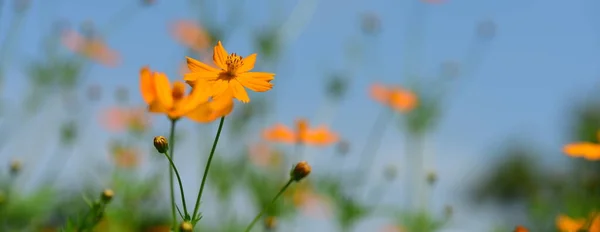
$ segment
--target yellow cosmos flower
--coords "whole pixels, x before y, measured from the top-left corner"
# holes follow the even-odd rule
[[[241,102],[248,103],[250,100],[245,88],[258,92],[264,92],[270,90],[274,84],[269,83],[274,79],[275,73],[259,72],[248,72],[254,68],[256,60],[256,54],[252,54],[244,58],[234,53],[229,54],[219,41],[214,48],[213,61],[218,68],[216,68],[189,57],[186,57],[188,67],[191,72],[184,75],[184,80],[192,86],[197,86],[200,84],[209,86],[211,95],[217,98],[223,97],[230,94]]]
[[[185,83],[178,81],[174,82],[172,86],[165,74],[158,72],[153,72],[147,67],[143,67],[140,72],[140,88],[144,101],[148,104],[149,112],[166,114],[170,119],[175,120],[185,116],[195,121],[203,123],[211,122],[217,118],[227,115],[233,110],[233,103],[231,95],[224,94],[222,97],[214,98],[209,102],[208,89],[204,88],[208,85],[201,85],[193,90],[186,96],[186,87]]]

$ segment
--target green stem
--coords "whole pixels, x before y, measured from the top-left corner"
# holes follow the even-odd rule
[[[178,225],[177,221],[176,206],[174,194],[173,171],[174,173],[173,167],[170,163],[169,168],[169,176],[170,196],[171,202],[172,220],[173,220],[172,224],[172,228],[174,231],[176,230]],[[171,125],[169,139],[169,146],[170,152],[169,150],[170,159],[171,163],[174,158],[175,137],[174,139],[176,120],[177,119],[172,119],[171,121]]]
[[[392,116],[391,112],[389,112],[387,108],[383,108],[372,127],[367,138],[359,157],[360,157],[361,161],[360,163],[362,167],[364,167],[362,171],[358,172],[356,178],[358,184],[362,184],[366,180],[370,173],[381,142],[383,136],[385,131],[386,126],[390,116]]]
[[[206,182],[210,166],[212,162],[218,141],[219,140],[222,129],[224,123],[225,117],[221,117],[216,136],[215,137],[211,150],[209,157],[206,164],[201,184],[198,194],[196,202],[192,216],[193,224],[195,226],[196,219],[198,212],[201,199]]]
[[[187,209],[187,207],[184,192],[181,179],[178,171],[173,161],[169,155],[168,153],[164,153],[164,154],[167,158],[169,160],[170,164],[174,171],[176,175],[178,182],[181,194],[182,202],[184,210],[185,219],[187,220],[189,216]]]
[[[256,223],[262,216],[266,210],[270,208],[275,202],[285,191],[294,181],[291,177],[290,179],[281,189],[278,193],[273,199],[270,204],[265,207],[254,219],[248,226],[245,231],[245,232],[249,232]]]

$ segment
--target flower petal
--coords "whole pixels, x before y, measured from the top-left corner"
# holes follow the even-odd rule
[[[377,83],[373,84],[372,84],[370,88],[370,96],[375,100],[381,103],[387,104],[389,98],[390,92],[386,87],[381,84]]]
[[[158,100],[153,101],[155,102],[150,103],[148,107],[148,111],[152,113],[167,113],[168,109],[163,106]]]
[[[140,71],[140,90],[143,100],[148,104],[149,104],[154,101],[156,97],[156,93],[154,85],[153,74],[150,70],[148,66],[144,66]]]
[[[230,88],[230,82],[224,80],[218,79],[214,81],[210,81],[206,82],[210,91],[209,91],[211,96],[219,98],[221,97],[228,96],[232,96],[229,98],[233,97],[232,93],[228,95],[229,94],[225,92]]]
[[[213,60],[216,65],[220,68],[225,70],[226,68],[227,70],[226,60],[229,53],[226,50],[222,45],[221,41],[218,41],[217,45],[214,47]]]
[[[338,141],[339,139],[338,135],[330,131],[328,128],[324,127],[320,127],[318,128],[309,130],[306,134],[305,143],[317,146],[324,146],[329,145]]]
[[[155,86],[155,90],[157,95],[157,99],[163,107],[167,108],[171,108],[173,105],[173,100],[170,83],[167,76],[163,73],[156,72],[154,76]]]
[[[255,65],[257,54],[252,54],[242,60],[243,65],[242,66],[238,68],[237,72],[240,73],[248,72],[249,71],[253,69]]]
[[[198,72],[203,73],[207,72],[209,73],[213,73],[221,71],[213,67],[195,59],[186,56],[186,60],[188,68],[191,72],[196,73]]]
[[[240,101],[244,103],[246,103],[250,102],[250,99],[248,95],[246,90],[245,90],[243,85],[238,81],[236,79],[229,81],[229,88],[232,92],[234,97]]]
[[[263,92],[267,91],[271,89],[273,85],[270,81],[274,80],[274,73],[259,72],[249,72],[243,73],[238,75],[236,79],[244,86],[256,92]]]
[[[269,141],[276,142],[292,143],[292,144],[296,142],[296,137],[293,131],[289,128],[282,124],[277,124],[270,128],[266,129],[263,133],[263,138]]]
[[[198,107],[201,104],[208,102],[209,96],[210,98],[209,85],[199,84],[193,88],[191,93],[183,99],[180,105],[176,110],[176,114],[180,115],[184,115]],[[197,82],[200,83],[202,82]]]
[[[217,102],[216,101],[208,102],[201,104],[195,109],[194,109],[185,116],[192,120],[201,123],[208,123],[225,116],[232,112],[234,104],[231,97],[229,100]]]
[[[574,143],[566,145],[563,148],[563,152],[568,155],[572,157],[582,157],[595,156],[599,156],[600,154],[600,145],[598,144],[591,143],[587,142],[582,142],[580,143]]]

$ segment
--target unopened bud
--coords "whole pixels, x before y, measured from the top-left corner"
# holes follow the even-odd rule
[[[388,181],[392,181],[397,177],[397,173],[398,171],[396,167],[397,166],[392,165],[388,165],[384,170],[384,178]]]
[[[264,223],[265,227],[267,230],[271,230],[275,229],[276,225],[277,225],[277,221],[275,217],[271,216],[265,218]]]
[[[444,208],[444,216],[447,218],[451,218],[453,214],[453,207],[450,205],[446,205]]]
[[[107,203],[111,201],[114,195],[114,194],[113,190],[109,189],[107,189],[103,191],[101,196],[101,200],[103,203]]]
[[[10,165],[10,171],[11,175],[15,175],[18,174],[22,167],[22,163],[18,160],[13,160]]]
[[[189,222],[185,221],[181,223],[180,227],[180,231],[183,232],[192,232],[193,230],[193,225]]]
[[[434,172],[429,172],[427,175],[427,183],[431,185],[435,184],[435,183],[437,180],[437,174]]]
[[[290,177],[295,181],[299,181],[309,175],[311,171],[311,168],[309,164],[305,161],[301,161],[295,165],[290,174]]]
[[[159,153],[163,153],[163,154],[167,152],[169,148],[168,140],[163,136],[155,136],[153,142],[155,147]]]

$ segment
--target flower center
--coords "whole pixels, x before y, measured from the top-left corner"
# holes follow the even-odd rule
[[[185,95],[185,84],[182,82],[177,81],[176,83],[175,81],[172,91],[172,96],[174,101],[181,100]]]
[[[236,54],[237,53],[233,53],[229,55],[228,55],[226,59],[225,63],[227,67],[226,73],[231,77],[235,76],[237,69],[241,67],[243,64],[243,57]]]

